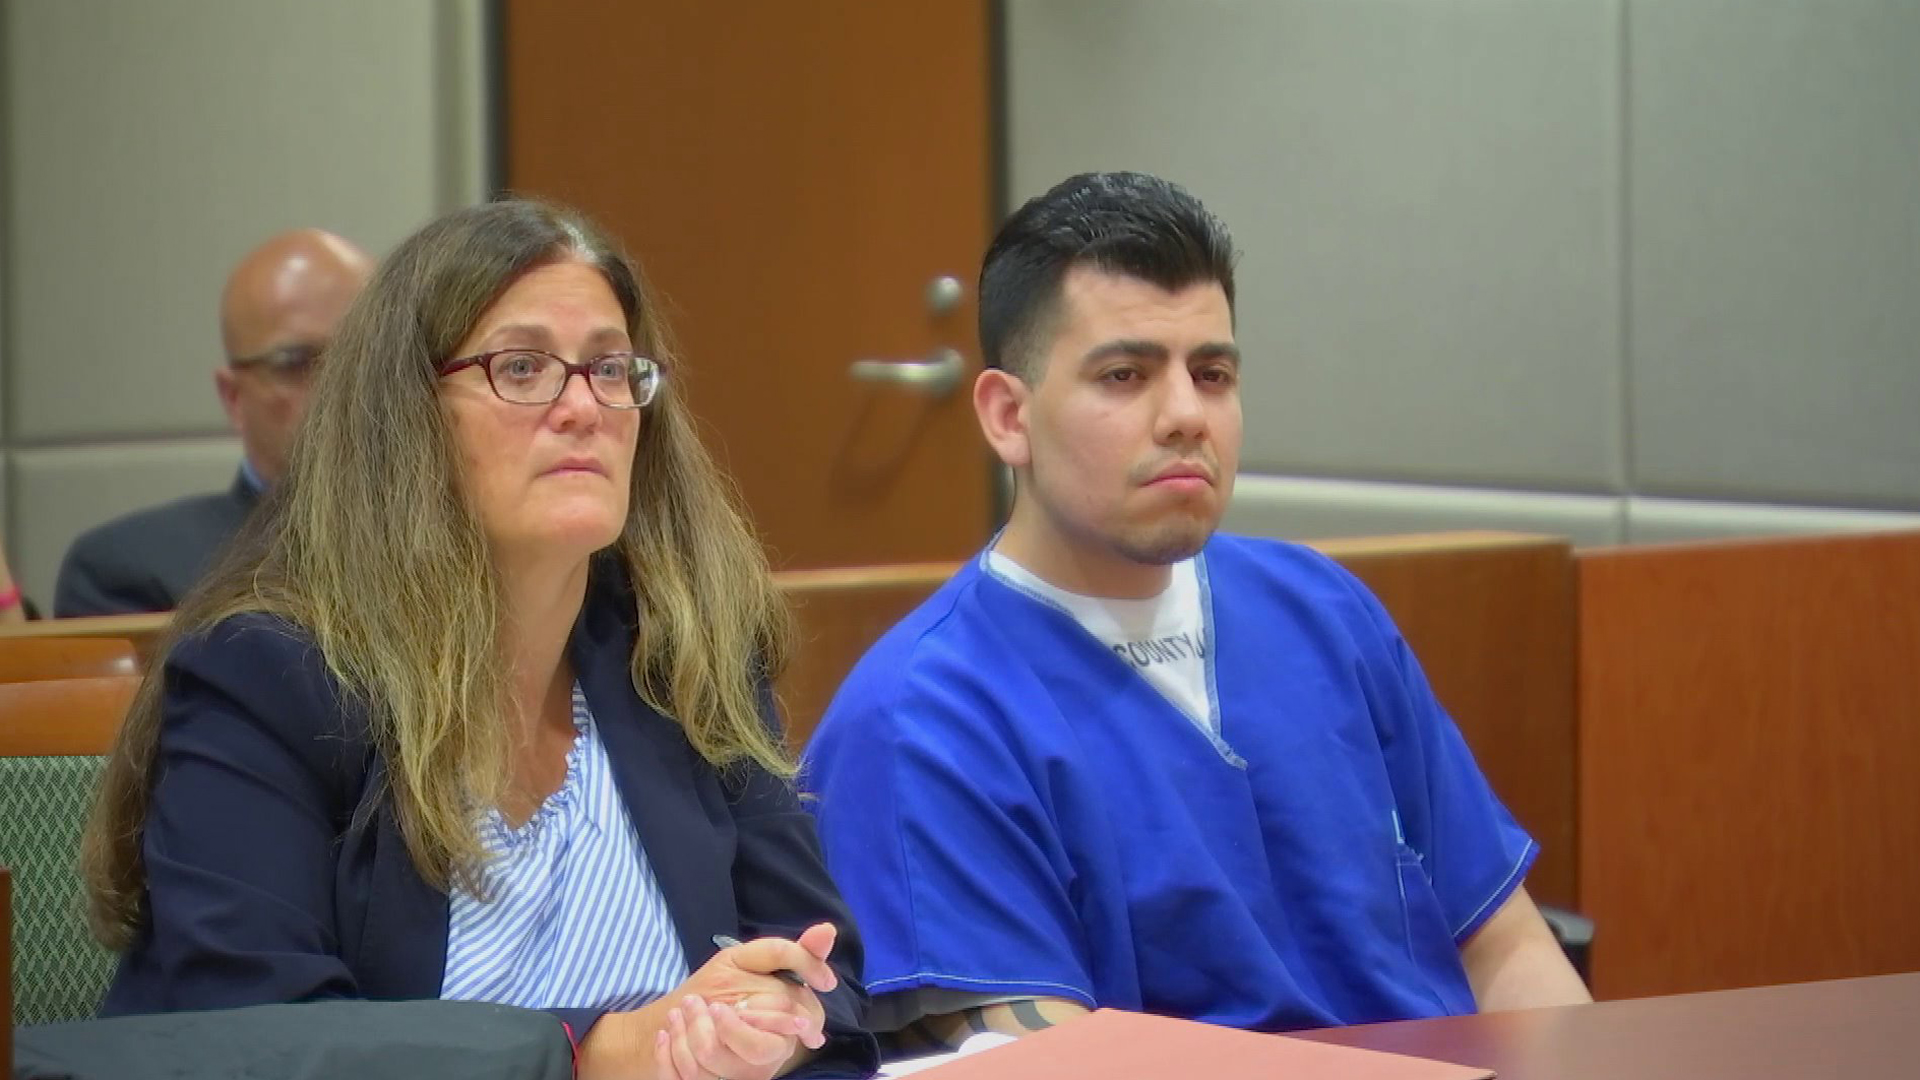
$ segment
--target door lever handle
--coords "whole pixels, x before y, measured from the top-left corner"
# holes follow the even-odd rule
[[[850,375],[855,381],[902,386],[935,398],[941,398],[950,394],[959,383],[965,367],[964,356],[957,350],[949,347],[936,350],[929,359],[901,361],[859,360],[850,365]]]

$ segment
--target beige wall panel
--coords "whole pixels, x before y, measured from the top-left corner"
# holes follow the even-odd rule
[[[39,594],[28,589],[20,575],[21,569],[17,556],[18,547],[14,535],[13,524],[18,519],[8,495],[12,492],[10,457],[6,452],[0,450],[0,543],[4,544],[5,555],[8,561],[9,568],[28,595],[38,599]]]
[[[1542,3],[1526,0],[1231,0],[1011,0],[1007,14],[1009,196],[1019,202],[1078,170],[1140,168],[1184,183],[1226,220],[1241,247],[1239,335],[1248,352],[1246,464],[1261,472],[1607,492],[1623,486],[1619,231],[1619,5],[1611,0]]]
[[[1710,499],[1920,510],[1920,201],[1920,3],[1907,0],[1672,0],[1633,4],[1630,14],[1633,460],[1635,492]]]
[[[483,102],[461,89],[479,85],[477,5],[380,0],[168,0],[13,0],[4,5],[5,207],[9,437],[15,445],[222,432],[209,372],[222,359],[217,329],[217,293],[234,260],[268,233],[302,225],[321,225],[381,253],[445,205],[478,195],[481,149],[473,135]]]
[[[213,390],[212,371],[220,361],[217,295],[233,260],[271,232],[301,225],[329,227],[379,254],[437,212],[483,198],[490,181],[485,0],[166,0],[0,0],[0,390],[0,444],[14,450],[7,472],[9,553],[31,595],[49,603],[59,560],[79,530],[129,509],[229,484],[239,457]]]
[[[55,449],[17,450],[8,455],[9,504],[13,510],[11,555],[24,589],[46,610],[50,609],[58,566],[73,538],[86,529],[121,514],[189,494],[223,490],[233,483],[240,455],[237,439],[216,438]]]

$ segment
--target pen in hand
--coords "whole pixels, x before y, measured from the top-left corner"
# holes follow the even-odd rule
[[[794,986],[805,987],[809,985],[798,974],[791,970],[782,968],[770,973],[776,977]],[[711,939],[716,948],[725,949],[738,947],[743,944],[740,940],[724,934],[714,934]]]

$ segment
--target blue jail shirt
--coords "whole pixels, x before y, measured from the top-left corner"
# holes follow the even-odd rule
[[[1351,574],[1307,547],[1220,534],[1198,555],[1218,738],[1210,737],[1067,615],[973,562],[877,643],[845,682],[807,748],[805,772],[829,865],[869,944],[864,974],[875,997],[922,988],[1056,997],[1264,1031],[1471,1012],[1476,1007],[1457,949],[1520,885],[1538,849],[1495,797],[1384,609]]]

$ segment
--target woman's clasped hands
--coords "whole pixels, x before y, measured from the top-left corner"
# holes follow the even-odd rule
[[[767,936],[719,951],[671,993],[641,1009],[603,1017],[581,1047],[580,1076],[636,1076],[641,1060],[650,1065],[654,1080],[771,1080],[825,1044],[825,1012],[818,995],[832,990],[839,980],[826,961],[838,933],[830,922],[811,926],[795,940]],[[793,985],[775,973],[792,971],[806,985]]]

